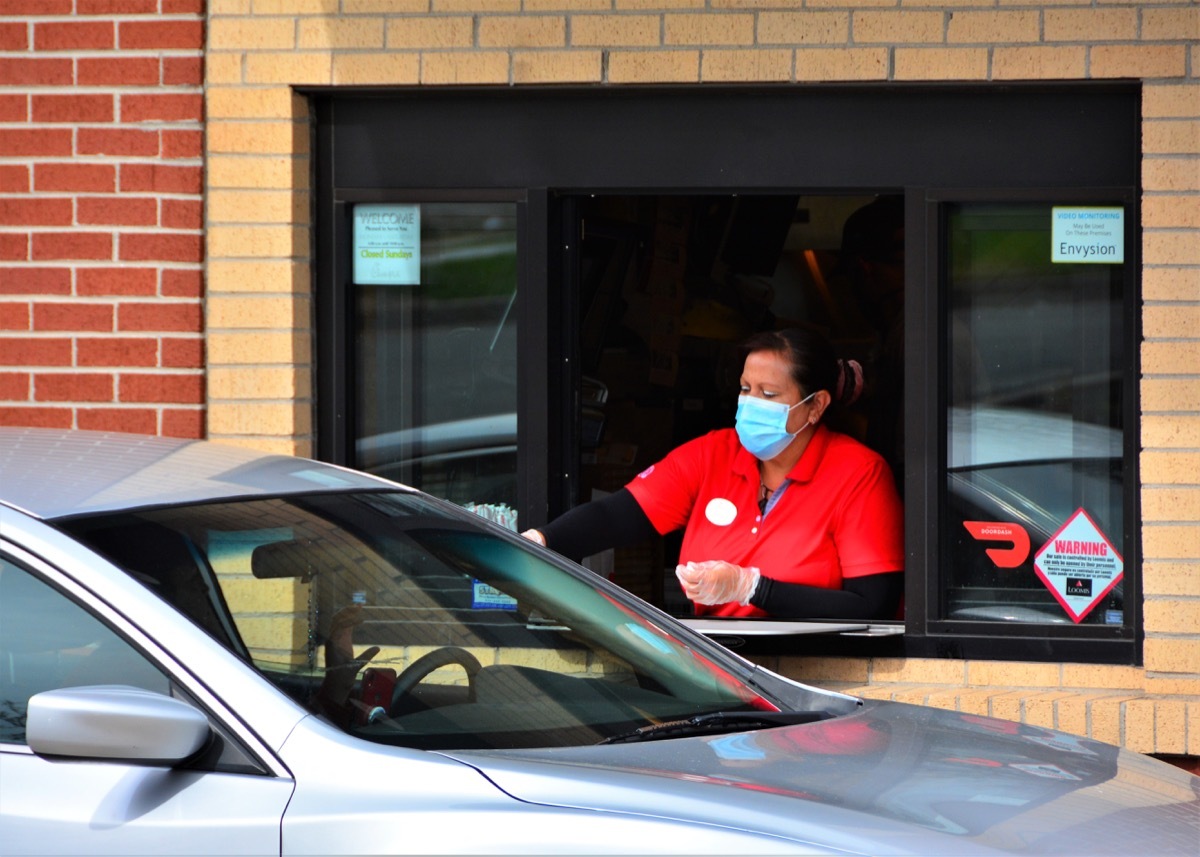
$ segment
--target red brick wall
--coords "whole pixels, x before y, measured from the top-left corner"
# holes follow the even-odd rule
[[[56,426],[199,437],[204,434],[203,245],[203,94],[204,0],[0,0],[0,425]]]

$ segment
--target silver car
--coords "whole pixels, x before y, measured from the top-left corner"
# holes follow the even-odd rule
[[[1144,756],[1047,729],[922,707],[866,701],[795,683],[751,664],[607,582],[467,511],[387,481],[321,463],[207,443],[118,435],[0,429],[0,854],[724,853],[729,854],[1195,854],[1200,840],[1200,778]]]

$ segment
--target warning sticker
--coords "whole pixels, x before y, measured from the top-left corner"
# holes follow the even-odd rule
[[[1098,528],[1084,510],[1080,507],[1035,555],[1034,567],[1037,574],[1075,623],[1081,622],[1121,579],[1123,574],[1123,559],[1109,540]]]

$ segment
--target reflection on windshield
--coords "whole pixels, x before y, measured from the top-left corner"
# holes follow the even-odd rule
[[[426,748],[501,748],[590,744],[649,725],[710,713],[777,709],[731,672],[654,624],[618,591],[555,562],[512,535],[438,501],[405,492],[317,494],[305,497],[214,503],[76,520],[63,525],[144,582],[297,700],[368,740]]]

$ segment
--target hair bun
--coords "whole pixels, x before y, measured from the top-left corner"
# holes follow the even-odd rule
[[[835,397],[839,404],[850,406],[856,402],[862,393],[864,385],[862,365],[857,361],[852,359],[848,360],[839,359],[837,363],[838,375],[836,386]]]

